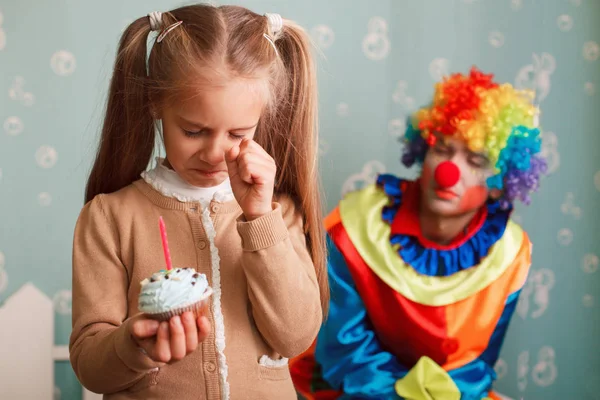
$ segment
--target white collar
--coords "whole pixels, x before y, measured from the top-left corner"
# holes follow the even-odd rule
[[[164,165],[164,158],[156,157],[156,167],[148,171],[144,171],[141,175],[144,180],[156,190],[165,196],[174,198],[182,202],[198,202],[206,204],[213,200],[220,202],[225,202],[234,199],[229,179],[227,179],[217,186],[204,188],[191,185],[185,181],[173,170]]]

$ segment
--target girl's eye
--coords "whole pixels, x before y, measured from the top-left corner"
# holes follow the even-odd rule
[[[206,133],[206,130],[203,129],[199,131],[192,131],[184,130],[184,134],[188,137],[197,137],[202,135]],[[234,140],[242,140],[245,136],[246,135],[240,134],[229,133],[229,136]]]
[[[190,131],[184,130],[185,135],[188,137],[195,137],[199,136],[205,132],[203,130],[197,131]]]

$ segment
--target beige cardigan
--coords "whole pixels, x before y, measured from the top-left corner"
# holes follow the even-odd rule
[[[71,362],[77,376],[86,389],[105,394],[104,399],[210,399],[281,400],[296,399],[286,360],[302,353],[315,339],[322,321],[318,286],[313,265],[305,244],[302,217],[288,197],[279,198],[271,213],[250,222],[243,222],[239,206],[234,200],[222,203],[214,200],[204,209],[196,202],[183,202],[164,196],[140,179],[133,184],[113,194],[100,195],[84,206],[75,228],[73,258],[73,329],[70,342]],[[158,226],[159,215],[165,219],[174,267],[193,267],[206,275],[214,291],[209,317],[213,331],[197,350],[180,361],[164,364],[154,362],[137,348],[126,329],[130,317],[138,313],[139,282],[165,266]],[[216,247],[211,245],[211,236]]]

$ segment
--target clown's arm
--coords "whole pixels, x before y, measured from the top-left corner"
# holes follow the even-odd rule
[[[365,307],[354,285],[353,280],[343,257],[331,239],[328,237],[328,250],[329,254],[328,269],[331,289],[330,312],[318,336],[315,356],[322,368],[323,377],[333,388],[345,392],[342,398],[363,399],[400,399],[394,389],[395,382],[406,374],[407,369],[398,363],[395,356],[383,349],[370,325]]]

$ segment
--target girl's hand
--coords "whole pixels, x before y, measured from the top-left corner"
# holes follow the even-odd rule
[[[209,333],[211,328],[210,323],[206,317],[202,316],[195,320],[192,312],[186,312],[179,316],[172,317],[168,322],[160,322],[155,320],[149,319],[142,315],[131,324],[130,323],[131,334],[134,340],[146,353],[154,361],[166,363],[179,360],[197,349],[199,343],[205,340]]]
[[[260,217],[272,211],[272,205],[276,172],[276,165],[274,160],[259,144],[252,140],[244,139],[239,146],[232,147],[225,155],[229,175],[233,193],[244,214],[246,220],[250,221]]]

